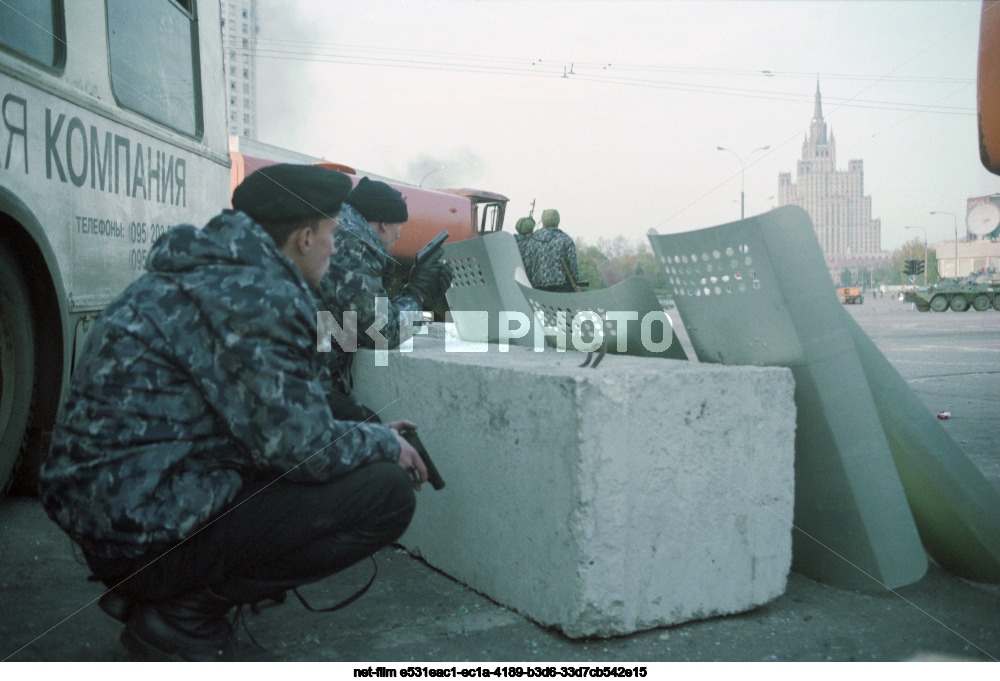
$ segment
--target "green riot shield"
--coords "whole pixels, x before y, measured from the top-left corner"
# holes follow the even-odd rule
[[[844,321],[854,341],[912,513],[925,548],[939,565],[958,576],[975,581],[1000,583],[1000,495],[958,446],[851,316],[842,310]]]
[[[918,581],[926,571],[926,559],[851,332],[846,324],[809,217],[801,208],[790,206],[742,221],[680,234],[650,236],[654,253],[668,280],[678,309],[699,360],[707,362],[785,366],[793,370],[797,413],[793,569],[817,581],[844,588],[894,588]]]
[[[459,337],[465,341],[497,342],[503,337],[513,344],[530,345],[533,337],[530,329],[520,329],[521,322],[529,324],[534,312],[519,288],[518,282],[528,283],[518,248],[512,235],[504,232],[495,232],[478,237],[447,244],[443,247],[444,259],[451,265],[453,280],[446,297]]]
[[[555,292],[543,291],[520,285],[521,291],[535,313],[536,346],[542,336],[549,345],[564,348],[612,353],[687,360],[687,357],[674,332],[672,324],[649,283],[641,277],[632,277],[611,287],[583,292]]]

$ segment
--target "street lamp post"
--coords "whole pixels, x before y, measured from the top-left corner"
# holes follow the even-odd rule
[[[734,151],[728,148],[721,146],[717,146],[717,150],[730,152],[740,161],[741,167],[741,197],[740,201],[741,205],[741,221],[745,216],[745,195],[744,188],[745,172],[746,164],[752,156],[752,155],[758,151],[763,151],[769,149],[769,145],[767,145],[753,150],[747,155],[746,160]]]
[[[431,175],[436,172],[442,171],[442,170],[446,169],[446,166],[441,166],[430,171],[423,176],[418,184],[418,187],[422,187],[422,182],[428,178]]]
[[[959,275],[958,244],[957,216],[953,213],[938,211],[931,211],[930,214],[935,215],[940,214],[949,215],[953,218],[955,238],[955,277],[958,281]]]
[[[920,229],[924,231],[924,284],[926,287],[927,281],[927,268],[928,264],[927,259],[927,233],[925,227],[917,226],[905,226],[904,229]]]
[[[770,201],[776,197],[772,195],[763,200],[763,202],[767,202]],[[733,199],[732,202],[735,203],[739,203],[739,200]],[[753,207],[750,208],[753,210]]]

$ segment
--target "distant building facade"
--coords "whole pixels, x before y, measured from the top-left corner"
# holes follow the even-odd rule
[[[1000,241],[980,240],[973,241],[943,241],[929,246],[935,253],[937,259],[939,276],[943,278],[964,278],[972,276],[983,275],[990,280],[1000,280]]]
[[[223,51],[227,93],[228,134],[254,140],[257,135],[257,81],[256,72],[257,0],[221,0]]]
[[[992,281],[1000,281],[1000,193],[982,196],[971,197],[967,198],[967,211],[965,219],[965,235],[960,234],[959,216],[955,216],[955,226],[954,239],[947,239],[930,246],[936,253],[939,274],[943,278],[957,277],[962,278],[973,276]]]
[[[778,205],[799,205],[809,214],[831,273],[846,268],[854,269],[881,264],[889,258],[889,254],[881,250],[881,220],[871,218],[871,197],[864,194],[863,160],[850,160],[846,171],[836,169],[836,143],[831,129],[829,135],[822,113],[820,88],[817,81],[814,110],[807,136],[802,144],[802,158],[797,162],[796,181],[792,182],[791,173],[779,173]]]

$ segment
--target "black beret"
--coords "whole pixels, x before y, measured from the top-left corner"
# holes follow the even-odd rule
[[[407,222],[408,216],[407,206],[401,193],[384,182],[371,180],[364,176],[346,198],[346,202],[353,207],[367,220],[376,222],[395,223]]]
[[[319,166],[311,165],[279,164],[259,169],[251,174],[234,190],[232,198],[233,208],[244,212],[258,222],[276,223],[289,222],[309,218],[335,217],[339,211],[342,203],[350,191],[352,183],[348,175]]]

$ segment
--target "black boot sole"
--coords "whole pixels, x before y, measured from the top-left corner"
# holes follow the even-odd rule
[[[151,621],[154,625],[152,630],[147,631],[150,622],[143,623],[144,612],[140,609],[126,625],[120,636],[120,640],[129,653],[138,661],[162,662],[179,661],[206,662],[229,661],[233,659],[236,642],[234,635],[227,642],[218,642],[218,647],[209,641],[194,640],[180,632],[171,631],[168,623],[161,619]]]
[[[157,662],[181,662],[185,660],[179,656],[170,655],[149,643],[143,640],[132,632],[130,628],[126,627],[120,636],[120,641],[136,661]]]

